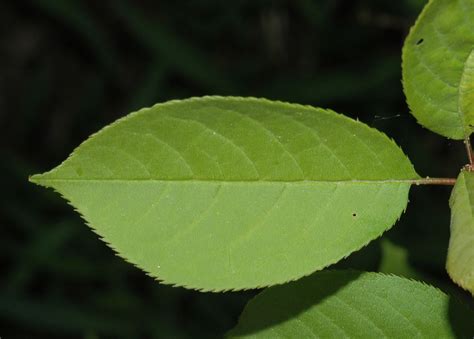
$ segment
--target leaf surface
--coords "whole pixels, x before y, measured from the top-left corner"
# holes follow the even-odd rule
[[[295,282],[266,289],[249,302],[245,308],[236,327],[229,333],[229,337],[254,338],[451,338],[460,337],[470,338],[474,332],[474,313],[464,305],[452,299],[436,288],[403,278],[377,273],[363,273],[352,271],[321,271]]]
[[[459,285],[470,292],[474,295],[474,173],[465,171],[462,171],[457,180],[450,199],[451,215],[451,230],[447,260],[447,270],[451,278]]]
[[[123,257],[165,283],[212,291],[253,288],[281,283],[301,277],[336,262],[379,236],[396,222],[406,205],[411,179],[418,178],[410,162],[398,147],[383,134],[360,123],[331,111],[304,106],[251,98],[204,97],[165,103],[132,114],[105,128],[78,147],[66,161],[52,171],[30,178],[34,182],[55,189],[75,207],[94,230]]]
[[[403,82],[405,94],[412,113],[423,126],[435,132],[452,139],[462,139],[472,134],[474,123],[474,2],[470,0],[431,0],[426,6],[408,35],[403,50]]]

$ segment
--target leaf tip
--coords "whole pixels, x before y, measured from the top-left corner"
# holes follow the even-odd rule
[[[46,187],[48,186],[45,181],[44,174],[33,174],[35,175],[31,175],[28,177],[28,181],[32,183],[37,185]]]
[[[40,184],[41,180],[41,174],[33,174],[35,175],[31,175],[28,177],[28,181],[35,184]]]

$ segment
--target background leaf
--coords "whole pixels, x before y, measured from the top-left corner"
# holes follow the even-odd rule
[[[84,143],[61,165],[52,171],[31,179],[35,182],[55,189],[71,202],[100,236],[123,257],[167,283],[205,290],[220,290],[254,288],[293,280],[334,263],[363,246],[393,225],[405,207],[411,180],[418,178],[409,161],[395,144],[379,132],[336,113],[310,107],[257,99],[206,97],[162,104],[137,112],[107,127]]]
[[[473,312],[465,306],[450,298],[439,290],[421,283],[394,276],[375,273],[362,273],[346,271],[323,271],[289,284],[268,288],[249,302],[241,316],[238,325],[229,333],[229,337],[264,338],[319,337],[326,338],[352,337],[357,338],[378,338],[382,337],[395,338],[411,338],[416,337],[439,338],[470,337],[474,333]]]
[[[423,280],[421,275],[412,267],[408,259],[408,251],[404,248],[392,242],[388,239],[384,237],[381,242],[382,252],[382,259],[379,267],[377,271],[383,273],[392,274],[400,276],[407,278],[419,280]]]
[[[463,288],[470,291],[474,296],[474,201],[474,173],[465,171],[462,171],[458,178],[450,200],[450,206],[452,211],[451,222],[451,232],[447,260],[447,270],[452,279]]]
[[[474,2],[467,0],[433,0],[428,3],[407,37],[403,50],[403,84],[408,103],[412,113],[422,125],[433,131],[449,138],[462,139],[471,134],[473,130],[474,120],[474,52]]]

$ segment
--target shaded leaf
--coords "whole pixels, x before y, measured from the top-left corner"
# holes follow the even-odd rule
[[[266,289],[249,302],[243,312],[236,328],[229,333],[229,337],[264,338],[307,338],[311,337],[326,338],[412,338],[416,337],[437,338],[471,337],[474,332],[473,312],[463,305],[453,300],[439,290],[421,283],[394,276],[377,273],[362,273],[347,271],[323,271],[295,282]]]
[[[382,245],[382,259],[378,271],[382,273],[394,274],[400,276],[413,279],[422,280],[420,275],[411,265],[408,258],[409,254],[405,248],[398,245],[389,240],[384,238],[381,243]]]
[[[132,114],[105,128],[85,142],[62,164],[52,171],[30,178],[34,182],[55,189],[72,203],[96,232],[122,256],[165,283],[212,291],[253,288],[281,283],[301,277],[336,262],[367,244],[392,226],[405,208],[411,180],[418,178],[409,161],[397,146],[382,133],[334,112],[310,107],[250,98],[204,97],[161,104]]]
[[[473,130],[474,118],[474,2],[467,0],[431,0],[426,6],[408,35],[403,50],[403,84],[408,103],[412,113],[422,125],[433,131],[449,138],[462,139],[471,134]]]
[[[447,270],[452,279],[459,285],[470,292],[474,295],[474,202],[474,173],[465,171],[462,171],[458,178],[450,199],[450,206],[452,211],[451,222],[451,232],[447,260]]]

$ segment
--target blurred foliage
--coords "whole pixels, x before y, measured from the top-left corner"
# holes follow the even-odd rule
[[[2,177],[0,247],[2,273],[0,279],[0,337],[5,338],[28,337],[43,338],[178,338],[219,337],[234,325],[243,306],[255,292],[217,294],[201,293],[161,285],[113,254],[81,220],[79,216],[54,193],[27,183],[27,175],[52,168],[89,135],[107,124],[133,110],[171,99],[210,94],[255,96],[327,107],[361,120],[387,133],[401,145],[421,175],[455,177],[466,160],[462,144],[444,139],[420,127],[408,112],[401,86],[400,54],[403,40],[425,2],[421,0],[277,0],[101,1],[20,0],[0,2],[0,173]],[[405,259],[426,277],[461,296],[466,295],[450,283],[444,269],[449,230],[449,187],[413,187],[408,211],[386,237],[406,252]],[[376,270],[382,254],[378,241],[338,265]]]

